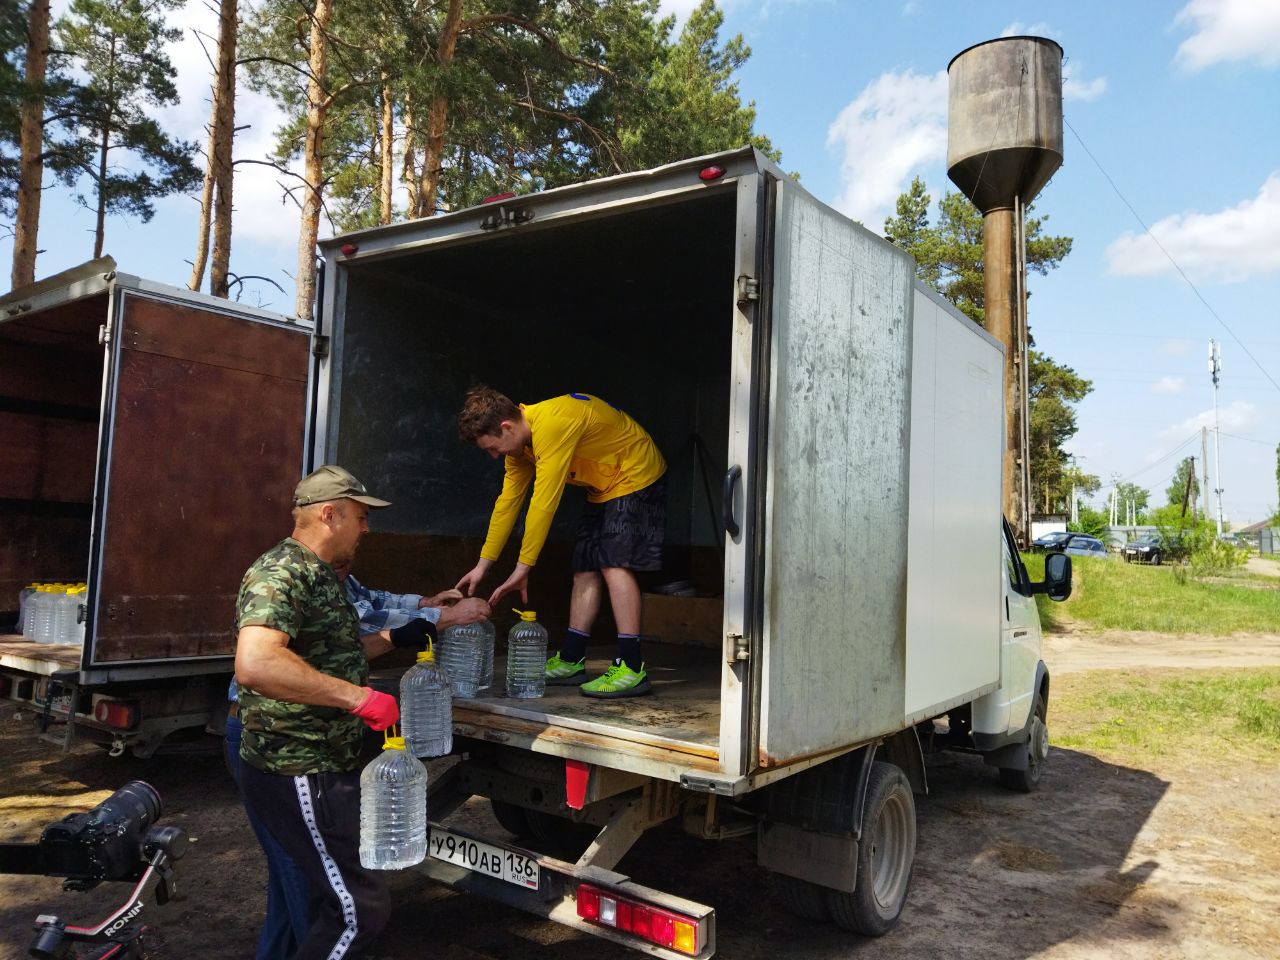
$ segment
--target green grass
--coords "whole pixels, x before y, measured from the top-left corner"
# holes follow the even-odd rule
[[[1280,749],[1280,668],[1203,672],[1166,672],[1098,671],[1062,677],[1054,683],[1050,707],[1050,727],[1054,745],[1107,754],[1119,760],[1139,759],[1146,755],[1201,753],[1227,756],[1260,751],[1275,756]]]
[[[1201,582],[1177,572],[1178,568],[1125,563],[1117,558],[1102,559],[1073,557],[1073,590],[1071,598],[1059,605],[1040,595],[1037,599],[1043,624],[1051,628],[1072,622],[1092,628],[1149,631],[1179,634],[1228,635],[1239,632],[1273,632],[1280,628],[1280,595],[1275,578],[1241,576],[1230,582]],[[1024,556],[1032,580],[1042,580],[1044,555]]]

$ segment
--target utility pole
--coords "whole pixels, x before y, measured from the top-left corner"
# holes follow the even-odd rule
[[[1201,488],[1203,507],[1200,515],[1207,520],[1210,516],[1209,485],[1209,475],[1207,451],[1207,427],[1201,426],[1202,454],[1201,460],[1202,470],[1202,483]]]
[[[1076,481],[1077,477],[1076,460],[1076,456],[1071,454],[1072,468],[1072,475],[1071,506],[1070,510],[1071,520],[1072,524],[1079,524],[1079,519]]]
[[[1184,490],[1184,495],[1182,505],[1182,517],[1186,517],[1192,484],[1195,478],[1195,457],[1188,457],[1189,467],[1187,473],[1187,478]]]
[[[1217,534],[1220,539],[1223,532],[1223,518],[1222,497],[1223,487],[1220,469],[1220,436],[1218,412],[1218,397],[1219,377],[1222,367],[1220,345],[1212,338],[1209,342],[1209,369],[1211,373],[1214,389],[1215,456],[1214,472],[1217,486],[1214,491],[1217,499]]]

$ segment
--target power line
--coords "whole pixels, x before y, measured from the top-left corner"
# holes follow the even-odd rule
[[[1270,441],[1259,440],[1255,438],[1246,437],[1223,432],[1221,432],[1221,436],[1231,437],[1230,438],[1258,444],[1269,447],[1273,446]]]
[[[1094,163],[1120,199],[1156,245],[1210,313],[1227,332],[1272,385],[1280,392],[1280,385],[1268,372],[1229,325],[1218,314],[1177,262],[1153,234],[1142,218],[1120,190],[1115,182],[1088,148],[1078,133],[1064,117],[1064,123],[1076,138],[1085,152]]]
[[[1136,477],[1174,456],[1190,443],[1199,438],[1201,432],[1198,430],[1163,456],[1134,472],[1125,478],[1102,485],[1099,490],[1107,489],[1111,487],[1117,487],[1132,480]]]

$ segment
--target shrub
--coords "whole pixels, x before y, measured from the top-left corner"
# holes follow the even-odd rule
[[[1193,575],[1202,576],[1226,573],[1245,565],[1250,555],[1248,548],[1236,546],[1210,537],[1207,541],[1197,544],[1190,554],[1190,562]]]

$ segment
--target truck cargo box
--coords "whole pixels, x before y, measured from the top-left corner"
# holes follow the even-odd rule
[[[302,468],[310,327],[270,313],[119,274],[109,257],[0,297],[0,442],[6,465],[0,476],[0,664],[41,674],[69,670],[80,684],[232,670],[234,598],[243,572],[252,559],[288,531],[291,492]],[[15,631],[18,592],[32,581],[86,581],[84,646],[54,649],[24,641]]]
[[[651,432],[670,464],[665,570],[643,586],[688,579],[696,595],[722,606],[702,643],[646,636],[645,657],[657,693],[641,700],[598,702],[563,687],[534,702],[491,697],[455,702],[456,733],[679,782],[690,788],[737,794],[994,689],[1000,679],[998,485],[1001,356],[999,346],[951,308],[917,288],[909,256],[813,198],[756,151],[746,149],[335,238],[321,245],[326,259],[312,462],[340,462],[395,505],[376,514],[355,568],[362,580],[395,590],[449,587],[474,564],[502,478],[498,464],[456,440],[456,416],[468,386],[482,381],[525,403],[575,391],[596,394],[628,412]],[[564,628],[578,497],[568,490],[531,583],[531,604],[556,637]],[[598,623],[591,667],[613,656],[612,632]],[[514,563],[519,527],[487,586]],[[965,575],[941,589],[938,577],[960,564]],[[919,554],[921,574],[907,574],[911,550]],[[514,617],[501,608],[499,637]]]

